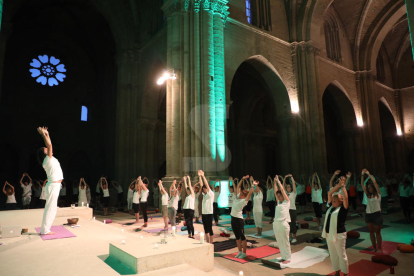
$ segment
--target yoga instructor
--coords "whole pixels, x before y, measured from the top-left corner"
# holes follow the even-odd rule
[[[45,187],[46,199],[40,235],[52,235],[56,232],[51,232],[50,229],[55,218],[57,211],[57,203],[63,178],[63,173],[59,162],[53,155],[52,145],[50,137],[48,132],[47,127],[39,127],[37,130],[42,137],[45,143],[46,147],[42,147],[37,151],[37,155],[38,161],[42,166],[44,168],[47,175],[47,182]]]

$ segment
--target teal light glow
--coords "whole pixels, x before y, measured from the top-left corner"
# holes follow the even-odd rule
[[[3,6],[3,0],[0,0],[0,32],[1,30],[1,24],[2,20]]]
[[[414,13],[414,1],[412,0],[405,0],[407,13],[408,22],[410,34],[413,57],[414,59],[414,43],[413,39],[414,39],[412,31],[413,33],[414,29],[414,17],[413,19]]]
[[[218,204],[219,208],[227,208],[228,206],[228,198],[230,193],[228,187],[228,180],[224,180],[222,181],[221,182],[221,191],[220,195],[218,199]],[[214,182],[210,183],[213,184]],[[215,184],[218,185],[218,183]]]

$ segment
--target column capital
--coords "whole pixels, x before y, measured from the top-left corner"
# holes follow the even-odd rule
[[[365,70],[363,71],[356,71],[355,73],[356,81],[367,80],[376,80],[376,76],[373,72],[372,70]]]
[[[161,8],[164,12],[166,17],[169,17],[177,13],[185,13],[193,9],[195,13],[199,13],[201,9],[202,10],[216,14],[220,14],[224,23],[226,22],[229,14],[228,9],[230,8],[226,5],[228,4],[228,0],[168,0]]]
[[[303,52],[314,53],[315,55],[319,55],[320,53],[320,46],[314,42],[312,41],[303,41],[299,42],[292,42],[290,46],[291,54],[292,55],[296,55],[298,50],[302,51]]]

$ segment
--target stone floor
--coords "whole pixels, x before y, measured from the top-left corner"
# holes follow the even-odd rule
[[[103,261],[108,253],[108,246],[105,242],[117,237],[121,239],[120,229],[124,228],[124,232],[128,239],[155,235],[141,230],[142,222],[128,226],[123,224],[134,221],[134,216],[124,212],[117,212],[105,217],[95,214],[96,221],[90,221],[84,220],[83,224],[89,225],[97,230],[86,234],[77,234],[77,238],[56,240],[52,242],[44,242],[36,235],[31,227],[40,226],[41,217],[32,216],[26,219],[30,235],[25,235],[20,238],[12,240],[0,240],[0,259],[2,264],[1,275],[98,275],[121,275]],[[215,270],[207,273],[180,266],[172,269],[152,273],[147,275],[239,275],[239,271],[243,271],[245,276],[256,275],[284,275],[295,276],[304,275],[311,276],[326,275],[333,272],[329,257],[323,262],[304,269],[290,269],[278,270],[263,265],[259,259],[245,264],[241,264],[224,258],[221,256],[236,252],[237,248],[215,254]],[[404,218],[401,212],[384,215],[384,224],[390,226],[382,230],[383,241],[409,243],[414,237],[414,223],[408,224],[399,224],[390,222]],[[370,246],[369,233],[360,233],[363,241],[347,250],[348,257],[350,265],[362,259],[371,260],[371,255],[358,252]],[[406,254],[396,251],[391,255],[398,259],[399,263],[395,270],[395,275],[412,275],[414,255]],[[363,217],[347,221],[346,226],[348,231],[365,225]],[[161,228],[162,218],[149,216],[149,228]],[[13,221],[13,217],[0,211],[0,224],[9,225]],[[310,229],[298,229],[298,235],[309,233],[321,233],[311,228],[316,228],[316,222],[310,222]],[[321,244],[302,243],[297,245],[292,245],[292,253],[299,251],[306,246],[320,246]],[[260,238],[256,246],[266,245],[274,241],[274,238]],[[265,218],[263,231],[271,230],[272,227]],[[306,216],[312,216],[313,212],[309,208],[307,213],[298,216],[298,219],[302,219]],[[66,218],[56,218],[54,225],[60,225],[65,222]],[[112,219],[114,223],[105,225],[100,222],[104,219]],[[104,236],[98,236],[102,227],[105,227],[108,234]],[[245,229],[246,234],[256,233],[255,228]],[[203,231],[202,224],[195,224],[196,231]],[[377,275],[387,275],[391,272],[387,270]],[[281,255],[277,254],[264,259],[272,259]],[[214,226],[214,231],[220,234],[219,227]],[[220,237],[214,241],[222,241],[228,238]],[[223,220],[227,220],[225,216],[221,216]],[[363,212],[361,207],[358,212]],[[81,218],[79,224],[83,223]]]

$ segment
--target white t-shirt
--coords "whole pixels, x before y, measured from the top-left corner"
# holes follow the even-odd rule
[[[122,187],[119,185],[117,188],[118,193],[122,193],[123,191]]]
[[[267,197],[266,202],[272,201],[276,201],[274,192],[274,188],[270,188],[272,189],[268,189],[267,192]]]
[[[213,210],[214,192],[211,190],[210,190],[205,194],[203,194],[202,207],[202,214],[206,215],[209,214],[213,214]],[[234,207],[234,202],[233,204],[233,209]]]
[[[367,196],[366,213],[370,214],[373,213],[380,211],[381,211],[381,195],[378,195],[378,197],[374,197],[368,198]]]
[[[218,201],[219,195],[220,197],[220,192],[214,192],[214,203],[217,203]]]
[[[109,190],[107,189],[103,189],[103,197],[109,197]]]
[[[66,196],[66,187],[61,186],[60,195],[61,196]]]
[[[312,189],[312,202],[316,202],[321,204],[323,203],[322,194],[322,189],[317,189],[316,191],[313,187]]]
[[[45,187],[42,187],[40,199],[45,200],[46,200],[46,194]]]
[[[140,195],[138,191],[134,191],[133,196],[133,203],[135,204],[139,204],[140,202]]]
[[[161,198],[162,204],[163,206],[167,206],[168,204],[168,194],[166,193],[165,192],[162,196],[162,200]]]
[[[21,184],[21,186],[23,190],[22,197],[28,197],[32,195],[32,183],[29,183],[27,186],[23,184],[22,186]]]
[[[239,199],[239,195],[236,195],[238,196],[234,198],[233,203],[232,209],[231,212],[231,216],[237,218],[243,219],[243,216],[242,211],[243,213],[243,209],[247,204],[247,202],[245,198],[241,199]]]
[[[178,210],[178,204],[179,198],[178,196],[175,196],[171,197],[168,203],[168,208],[175,208],[173,209]]]
[[[17,203],[15,197],[14,193],[13,195],[9,195],[8,194],[7,199],[6,203]]]
[[[143,190],[141,191],[140,202],[144,203],[148,201],[147,200],[149,194],[149,190]]]
[[[63,180],[63,173],[59,162],[56,158],[52,156],[51,158],[48,156],[47,155],[44,159],[43,163],[42,165],[46,172],[48,181],[50,184],[50,182],[54,182],[59,180]]]
[[[289,209],[292,210],[296,210],[296,198],[297,194],[293,192],[292,192],[288,195],[290,202],[289,200],[290,205]]]
[[[402,197],[409,197],[409,192],[411,187],[409,185],[406,189],[404,186],[405,185],[401,185],[399,188],[399,195]]]
[[[278,202],[278,204],[276,207],[275,214],[274,223],[277,221],[285,221],[289,222],[291,221],[290,217],[289,210],[290,205],[288,201],[284,200],[283,202]]]
[[[183,209],[189,209],[194,210],[195,204],[195,197],[192,197],[190,193],[185,199],[185,200],[184,204]]]
[[[388,196],[387,189],[386,187],[382,186],[380,187],[379,188],[379,189],[381,193],[381,197],[387,197]]]
[[[263,210],[262,204],[263,200],[263,194],[260,190],[259,193],[254,193],[253,204],[253,212],[262,212]]]
[[[233,201],[234,193],[229,193],[228,202],[228,207],[232,207]]]

